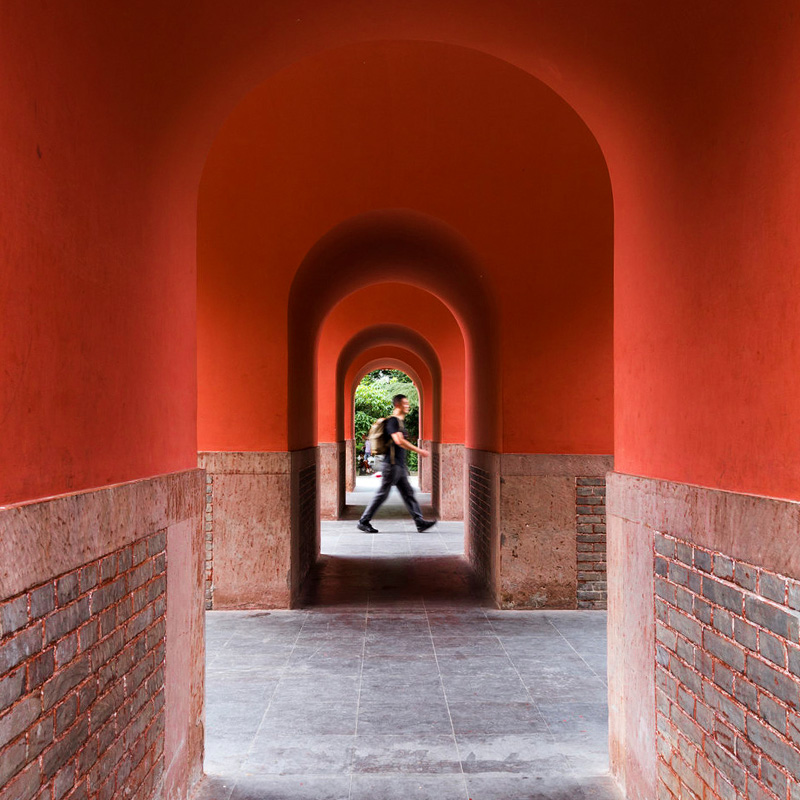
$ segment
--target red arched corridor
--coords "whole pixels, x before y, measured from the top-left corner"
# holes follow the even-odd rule
[[[497,609],[575,609],[608,605],[609,768],[628,799],[800,798],[800,369],[800,12],[790,0],[769,3],[445,0],[285,2],[186,0],[38,4],[9,0],[0,7],[0,166],[0,364],[0,798],[188,798],[202,776],[205,633],[203,609],[287,609],[301,604],[320,551],[320,522],[341,516],[352,481],[354,385],[375,366],[399,366],[414,377],[423,401],[423,439],[433,454],[420,479],[441,519],[462,520],[470,568]]]

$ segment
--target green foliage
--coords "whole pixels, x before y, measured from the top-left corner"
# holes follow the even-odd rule
[[[405,425],[408,438],[415,444],[419,434],[419,398],[417,390],[409,376],[399,370],[383,369],[368,373],[356,387],[354,420],[355,428],[355,438],[358,451],[363,453],[363,440],[369,429],[376,419],[387,416],[392,413],[392,397],[401,393],[408,397],[411,408],[405,419]],[[407,458],[409,470],[415,471],[417,467],[418,455],[408,451]]]

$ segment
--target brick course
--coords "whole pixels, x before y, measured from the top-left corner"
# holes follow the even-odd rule
[[[800,615],[794,602],[800,595],[800,582],[660,533],[654,534],[656,635],[656,714],[659,800],[686,798],[705,800],[798,800],[800,790],[800,670],[792,671],[792,654],[800,654]]]
[[[0,800],[68,800],[127,797],[143,800],[152,797],[163,773],[166,580],[166,534],[162,531],[1,603],[0,612]]]
[[[492,528],[492,496],[490,476],[487,471],[476,465],[469,465],[468,496],[469,506],[468,511],[470,526],[470,561],[480,577],[488,586],[491,582]]]
[[[205,609],[210,611],[213,607],[213,521],[214,500],[213,495],[214,475],[206,473],[206,488],[204,518],[205,562]]]
[[[576,477],[577,584],[577,608],[605,609],[607,605],[606,532],[606,482],[604,477]]]

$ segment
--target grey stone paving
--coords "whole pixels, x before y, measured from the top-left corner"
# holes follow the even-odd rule
[[[408,522],[382,521],[380,535],[354,533],[353,523],[324,523],[323,557],[315,607],[295,611],[207,613],[206,780],[199,796],[204,800],[380,800],[431,798],[435,800],[618,800],[607,771],[605,616],[603,612],[502,612],[488,607],[476,593],[461,552],[463,531],[459,523],[443,523],[431,532],[419,535]]]

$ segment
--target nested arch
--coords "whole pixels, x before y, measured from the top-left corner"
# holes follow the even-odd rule
[[[464,442],[465,360],[465,345],[462,330],[449,308],[436,296],[418,287],[396,281],[369,285],[354,292],[343,299],[328,313],[321,327],[317,349],[317,437],[319,442],[341,441],[342,433],[334,399],[341,390],[337,385],[336,368],[341,352],[353,338],[367,329],[396,325],[415,331],[435,350],[443,370],[438,402],[447,406],[447,414],[443,422],[441,436],[443,441]],[[350,400],[345,400],[346,412]],[[430,417],[431,409],[425,415]]]
[[[295,276],[289,298],[289,367],[288,404],[294,417],[288,421],[290,449],[300,449],[311,445],[307,435],[308,424],[314,417],[314,361],[320,326],[327,313],[344,297],[366,286],[383,281],[400,281],[422,288],[440,298],[458,320],[464,337],[466,354],[467,438],[472,446],[493,449],[497,447],[500,435],[495,316],[490,291],[481,281],[478,261],[468,244],[458,233],[440,221],[418,213],[405,210],[384,210],[361,215],[338,226],[321,239],[308,255]],[[431,346],[422,339],[417,346],[427,350]],[[386,326],[386,336],[394,326]]]
[[[431,414],[431,405],[436,394],[430,369],[426,363],[415,353],[402,347],[378,346],[371,348],[360,355],[352,364],[348,370],[341,389],[343,393],[343,435],[346,440],[354,437],[354,407],[353,398],[357,387],[364,376],[375,370],[388,368],[401,370],[409,376],[417,389],[420,401],[420,438],[435,435],[433,425],[428,418]]]
[[[418,386],[424,394],[421,398],[431,410],[426,414],[430,421],[430,428],[433,439],[438,435],[441,425],[441,388],[442,372],[438,356],[429,342],[413,330],[397,325],[385,325],[365,329],[351,339],[342,350],[337,363],[337,419],[342,426],[339,430],[339,438],[343,440],[352,429],[352,393],[358,380],[366,371],[364,362],[376,362],[376,353],[381,350],[403,355],[407,362],[417,362],[417,373],[424,379]]]

